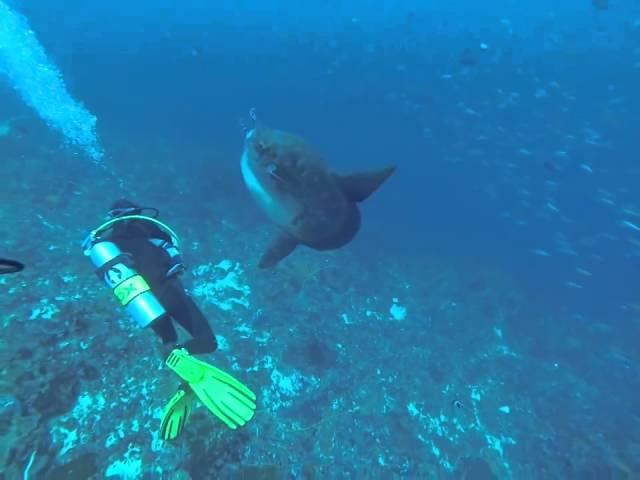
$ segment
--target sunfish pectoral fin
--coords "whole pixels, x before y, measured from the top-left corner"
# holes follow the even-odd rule
[[[286,257],[295,249],[299,242],[291,236],[284,233],[281,233],[274,239],[260,260],[258,266],[260,268],[269,268],[275,266],[278,262]]]
[[[395,171],[396,167],[392,166],[383,169],[358,173],[343,175],[335,175],[336,178],[347,198],[353,202],[361,202],[365,200],[384,183],[391,174]]]

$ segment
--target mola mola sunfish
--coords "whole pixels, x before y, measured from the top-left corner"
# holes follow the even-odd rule
[[[253,197],[271,220],[280,228],[280,232],[259,261],[259,267],[265,268],[274,266],[293,251],[297,245],[304,245],[316,250],[331,250],[344,246],[352,240],[360,228],[361,219],[358,204],[367,198],[395,171],[395,166],[373,171],[343,175],[331,171],[320,156],[300,136],[259,126],[249,131],[246,136],[241,161],[242,176]]]

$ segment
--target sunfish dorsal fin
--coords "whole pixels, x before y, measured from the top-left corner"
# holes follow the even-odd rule
[[[286,257],[295,249],[299,242],[294,238],[284,233],[280,233],[271,243],[261,258],[258,265],[259,268],[269,268],[275,266],[278,262]]]
[[[377,170],[343,175],[335,174],[337,181],[348,199],[354,202],[361,202],[365,200],[382,185],[395,170],[395,165]]]

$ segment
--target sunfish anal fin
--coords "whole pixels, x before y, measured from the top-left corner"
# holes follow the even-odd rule
[[[384,183],[397,167],[393,166],[378,170],[344,175],[335,174],[338,183],[349,200],[356,203],[364,201]]]
[[[288,235],[281,233],[274,239],[258,263],[259,268],[269,268],[275,266],[278,262],[286,257],[295,249],[299,242],[294,238]]]

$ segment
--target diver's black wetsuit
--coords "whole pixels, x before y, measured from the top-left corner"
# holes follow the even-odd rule
[[[160,239],[171,242],[171,238],[157,226],[142,220],[128,220],[115,224],[106,238],[114,243],[126,254],[130,254],[134,267],[146,280],[157,298],[168,313],[151,323],[151,327],[160,337],[165,345],[177,343],[177,333],[170,319],[175,320],[189,332],[193,338],[178,347],[185,347],[190,354],[210,353],[217,349],[217,341],[208,321],[186,290],[177,276],[166,278],[166,274],[170,266],[170,258],[164,249],[151,243],[149,239]]]

